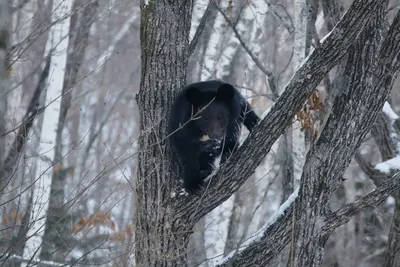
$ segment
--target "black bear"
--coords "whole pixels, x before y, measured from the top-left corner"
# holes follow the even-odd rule
[[[220,163],[223,164],[230,155],[238,146],[238,141],[242,122],[250,132],[260,120],[252,109],[250,105],[243,97],[237,89],[230,84],[215,80],[188,84],[178,95],[173,103],[169,120],[168,130],[174,155],[183,168],[183,174],[184,186],[187,191],[191,193],[195,192],[202,186],[204,181],[213,171],[213,164],[216,158],[221,155],[221,159]]]

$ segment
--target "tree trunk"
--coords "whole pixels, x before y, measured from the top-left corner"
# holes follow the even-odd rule
[[[169,109],[176,94],[185,84],[188,55],[188,48],[192,6],[192,1],[180,0],[171,1],[165,0],[141,0],[141,26],[142,74],[140,88],[137,98],[140,115],[139,159],[138,176],[136,183],[137,197],[137,207],[135,244],[136,266],[186,266],[186,250],[189,239],[190,233],[180,231],[179,221],[174,213],[170,194],[176,186],[178,179],[175,171],[171,171],[170,156],[170,151],[165,145],[165,141]]]
[[[56,100],[61,94],[67,56],[68,41],[68,34],[70,23],[70,18],[68,15],[67,18],[56,24],[51,28],[52,34],[47,44],[49,48],[47,51],[56,53],[52,57],[50,68],[53,73],[49,82],[46,98],[46,109],[44,115],[43,127],[47,128],[42,131],[40,139],[41,143],[39,149],[38,166],[33,183],[33,206],[30,221],[31,225],[27,234],[29,238],[25,246],[23,257],[26,259],[33,259],[36,255],[40,255],[44,230],[50,194],[50,190],[53,173],[52,166],[55,150],[54,150],[58,117],[60,110],[60,102]],[[54,1],[53,8],[52,22],[55,22],[70,12],[72,7],[72,1],[67,1],[60,0]],[[55,50],[53,44],[57,46]],[[26,266],[26,262],[21,265]]]
[[[44,260],[51,260],[62,261],[66,253],[71,249],[68,241],[71,237],[71,230],[70,219],[64,203],[64,182],[70,168],[63,166],[62,143],[62,133],[64,129],[67,113],[71,104],[72,92],[78,76],[78,72],[83,62],[85,55],[85,50],[88,41],[90,28],[93,22],[97,10],[98,0],[91,3],[82,5],[81,1],[75,1],[73,7],[74,13],[71,18],[71,25],[69,31],[68,55],[66,63],[65,78],[63,82],[60,111],[60,115],[58,121],[56,139],[55,145],[54,164],[59,170],[54,172],[52,179],[49,203],[49,210],[43,238],[43,248],[41,252],[40,258]]]
[[[331,232],[322,233],[321,218],[330,213],[329,206],[329,198],[342,182],[342,175],[349,164],[353,155],[374,123],[377,116],[382,108],[398,70],[398,51],[400,43],[398,42],[400,13],[398,14],[384,43],[380,48],[380,31],[384,23],[386,2],[382,1],[371,18],[366,29],[361,33],[356,44],[350,48],[344,79],[350,77],[346,86],[342,88],[340,93],[336,98],[326,125],[318,140],[309,152],[303,173],[300,193],[299,206],[296,206],[295,221],[295,254],[291,261],[293,266],[320,266],[323,261],[323,248]]]
[[[200,195],[183,195],[175,191],[179,173],[170,164],[170,150],[165,145],[166,125],[169,108],[178,90],[184,86],[191,10],[191,1],[143,0],[141,6],[142,79],[140,92],[137,96],[140,113],[139,163],[138,178],[136,183],[137,205],[135,252],[137,266],[187,266],[186,253],[189,236],[195,223],[234,194],[254,172],[276,141],[292,123],[294,117],[324,77],[355,44],[359,51],[364,51],[357,42],[360,35],[367,28],[371,33],[371,21],[376,20],[385,3],[369,0],[356,0],[331,32],[307,58],[300,66],[273,107],[240,147],[216,173],[206,192]],[[355,203],[349,204],[335,213],[327,213],[327,197],[338,187],[342,173],[350,161],[353,153],[370,127],[390,88],[398,68],[396,61],[400,52],[399,43],[387,41],[385,47],[381,52],[378,65],[376,55],[372,58],[366,57],[366,61],[374,63],[366,71],[373,66],[379,65],[373,85],[367,76],[357,75],[354,84],[347,84],[347,90],[337,97],[335,109],[315,147],[311,151],[303,173],[300,197],[296,198],[297,190],[280,209],[277,216],[261,229],[241,247],[231,253],[221,262],[221,266],[266,266],[289,242],[291,236],[293,212],[296,211],[296,221],[307,223],[296,225],[295,230],[301,234],[296,236],[296,259],[300,266],[318,266],[322,261],[323,244],[332,231],[349,220],[357,212],[375,207],[400,186],[399,174],[382,184],[379,188]],[[398,40],[397,21],[389,34],[388,40]],[[353,64],[359,71],[361,64],[357,63]],[[360,88],[368,88],[360,94]],[[355,102],[351,106],[348,101]]]
[[[7,1],[1,1],[0,6],[0,150],[2,151],[0,154],[0,180],[2,182],[3,170],[3,162],[5,155],[5,139],[4,135],[6,128],[6,119],[5,121],[7,110],[7,96],[6,94],[9,89],[9,79],[8,70],[9,64],[7,58],[7,50],[9,42],[9,28],[8,30],[10,13],[9,9],[9,5]],[[0,182],[0,188],[3,188],[3,186]],[[0,200],[1,198],[2,192],[0,192]]]

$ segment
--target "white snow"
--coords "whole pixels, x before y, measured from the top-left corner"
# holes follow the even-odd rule
[[[399,170],[400,168],[400,155],[397,155],[397,156],[384,162],[380,163],[375,166],[375,170],[376,169],[381,172],[386,174],[390,174],[391,170]]]
[[[270,111],[273,105],[271,106],[265,110],[261,116],[261,120],[260,121],[266,117],[266,116]]]
[[[381,172],[386,174],[390,174],[391,171],[400,169],[400,156],[399,154],[393,158],[386,161],[380,163],[375,166],[375,169]],[[388,102],[385,102],[385,103],[382,110],[385,115],[390,119],[392,125],[395,120],[399,119],[399,117],[393,110]],[[398,140],[397,138],[397,134],[395,133],[393,129],[392,130],[393,133],[391,135],[394,140]],[[398,143],[397,147],[398,154],[400,150],[400,143]]]
[[[296,199],[298,195],[299,189],[296,189],[288,198],[279,208],[276,212],[264,226],[260,229],[251,237],[241,244],[239,248],[233,251],[221,260],[215,260],[213,265],[212,263],[211,266],[214,266],[225,263],[237,253],[241,252],[254,242],[256,242],[262,238],[265,234],[265,231],[282,216],[284,215],[284,213]]]
[[[26,265],[27,262],[29,262],[29,266],[36,266],[51,267],[56,267],[60,266],[65,267],[71,266],[64,263],[60,263],[51,261],[46,261],[37,259],[25,258],[18,255],[12,254],[14,255],[9,255],[5,254],[7,255],[1,255],[5,257],[5,258],[14,259],[24,262],[20,265]]]
[[[333,30],[331,31],[322,38],[321,37],[320,44],[321,44],[330,36]]]
[[[392,120],[396,120],[399,119],[399,116],[395,113],[391,107],[391,105],[386,101],[384,105],[382,110],[385,114],[386,115]]]

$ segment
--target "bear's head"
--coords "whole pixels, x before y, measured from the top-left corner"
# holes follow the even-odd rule
[[[231,116],[230,103],[234,96],[235,90],[232,85],[223,83],[215,90],[200,90],[199,88],[193,87],[188,88],[185,94],[186,98],[193,108],[193,115],[196,115],[192,122],[200,132],[200,141],[204,142],[209,140],[222,141],[226,134],[227,127],[230,121]]]

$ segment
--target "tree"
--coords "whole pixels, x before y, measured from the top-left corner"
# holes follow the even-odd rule
[[[50,65],[50,69],[54,71],[49,83],[46,95],[46,103],[47,108],[44,113],[44,119],[43,126],[48,128],[42,132],[40,140],[42,142],[39,149],[44,158],[39,157],[38,169],[36,174],[32,192],[32,196],[33,206],[30,221],[31,225],[27,233],[28,237],[23,254],[24,259],[33,259],[36,254],[40,254],[49,201],[52,178],[52,167],[55,153],[54,149],[56,138],[57,121],[60,110],[60,102],[57,98],[61,95],[64,78],[67,56],[66,52],[68,47],[70,20],[69,14],[72,7],[72,2],[61,0],[53,2],[53,10],[52,21],[55,22],[62,19],[62,23],[57,23],[52,29],[52,34],[48,42],[48,51],[50,54],[53,50],[59,53],[51,56],[52,58]],[[25,262],[22,266],[26,266]]]
[[[7,112],[7,93],[9,84],[8,73],[9,64],[8,62],[7,51],[9,43],[9,31],[8,26],[10,13],[9,10],[9,6],[7,2],[3,1],[0,5],[0,68],[0,147],[3,151],[5,148],[5,140],[4,135],[6,127],[6,122],[5,120]],[[4,157],[3,153],[0,157],[0,180],[2,181],[3,172],[2,170]],[[0,189],[4,185],[0,182]],[[1,192],[0,195],[1,198]]]
[[[289,264],[293,266],[321,266],[323,258],[323,248],[327,239],[334,229],[345,223],[357,212],[378,206],[387,196],[400,188],[399,175],[395,175],[378,186],[375,190],[354,203],[349,204],[334,212],[330,211],[328,204],[331,195],[342,182],[342,176],[352,157],[371,128],[386,99],[400,66],[400,11],[381,41],[379,31],[383,30],[387,1],[355,0],[346,13],[327,36],[317,46],[300,66],[273,107],[239,149],[214,177],[207,191],[199,196],[187,196],[176,191],[180,169],[170,163],[170,151],[166,141],[166,121],[173,98],[185,83],[188,54],[191,7],[190,1],[157,1],[141,0],[141,28],[142,74],[140,91],[137,97],[140,112],[139,167],[136,185],[137,196],[136,241],[136,261],[138,266],[185,266],[188,240],[195,223],[239,189],[270,150],[273,144],[291,124],[293,118],[328,72],[347,54],[347,59],[344,76],[346,82],[333,101],[333,106],[323,130],[314,139],[304,167],[299,190],[294,192],[282,207],[279,215],[263,227],[256,236],[231,253],[221,262],[220,266],[266,266],[292,240],[294,245]]]

